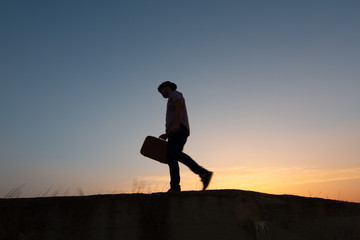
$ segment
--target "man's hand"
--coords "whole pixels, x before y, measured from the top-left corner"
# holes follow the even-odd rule
[[[163,134],[158,137],[161,139],[166,140],[168,138],[167,134]]]
[[[178,132],[180,128],[180,126],[178,125],[174,125],[171,130],[172,133],[174,134]]]

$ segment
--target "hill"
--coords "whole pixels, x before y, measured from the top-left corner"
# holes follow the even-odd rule
[[[123,239],[129,240],[134,239],[207,239],[239,239],[250,240],[284,239],[288,240],[311,239],[317,240],[324,239],[360,239],[360,204],[315,198],[309,198],[287,195],[275,195],[239,190],[213,190],[207,191],[172,193],[103,195],[71,197],[0,199],[0,240],[61,239],[91,240],[102,239],[106,240]]]

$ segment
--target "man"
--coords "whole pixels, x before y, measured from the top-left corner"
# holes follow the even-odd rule
[[[167,146],[167,153],[166,157],[168,162],[170,173],[170,177],[171,179],[169,192],[177,192],[181,191],[180,182],[179,166],[178,161],[189,167],[194,173],[199,175],[203,184],[203,190],[206,190],[212,177],[213,173],[200,166],[190,157],[186,154],[182,152],[188,136],[190,135],[190,130],[186,106],[184,97],[180,92],[176,91],[177,87],[175,83],[167,81],[159,85],[158,90],[164,98],[168,98],[166,116],[166,133],[161,135],[160,138],[165,140],[168,139]]]

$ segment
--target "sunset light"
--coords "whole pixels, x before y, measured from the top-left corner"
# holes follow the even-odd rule
[[[159,84],[165,81],[173,81],[184,96],[189,117],[190,133],[184,149],[200,166],[215,172],[208,189],[236,189],[276,194],[288,194],[356,202],[360,202],[360,24],[359,1],[208,1],[183,1],[0,1],[1,26],[0,63],[0,197],[24,197],[166,192],[169,188],[169,166],[140,155],[140,149],[146,136],[158,137],[165,132],[165,121],[167,102],[158,91]],[[198,191],[202,189],[200,178],[180,163],[181,187],[183,191]]]

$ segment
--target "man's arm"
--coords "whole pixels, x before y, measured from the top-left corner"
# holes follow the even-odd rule
[[[175,117],[175,122],[173,126],[172,127],[171,131],[174,133],[175,133],[179,130],[181,122],[183,115],[184,109],[183,104],[183,100],[180,99],[174,102],[174,103],[176,111]]]
[[[175,122],[173,126],[171,128],[171,132],[174,133],[178,132],[179,131],[182,118],[184,109],[183,100],[179,99],[174,102],[175,108]],[[162,134],[162,135],[158,137],[164,140],[165,140],[168,138],[167,134]]]

